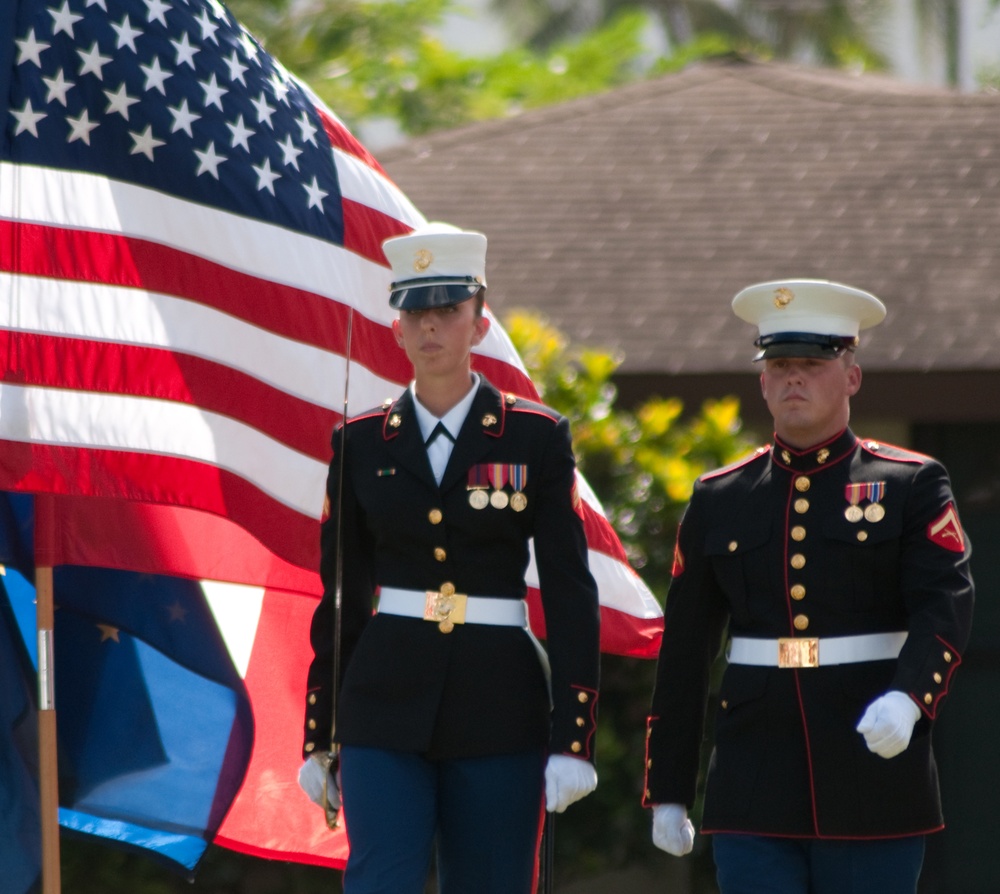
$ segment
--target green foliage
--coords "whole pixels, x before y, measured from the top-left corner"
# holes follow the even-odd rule
[[[596,31],[563,41],[540,53],[517,47],[490,58],[469,58],[445,47],[433,30],[456,4],[451,0],[399,0],[395,2],[363,2],[359,0],[230,0],[231,11],[263,42],[267,49],[303,80],[354,130],[365,122],[391,118],[407,134],[416,135],[469,122],[513,115],[523,110],[605,90],[638,77],[642,30],[648,21],[644,13],[632,11],[617,17]]]

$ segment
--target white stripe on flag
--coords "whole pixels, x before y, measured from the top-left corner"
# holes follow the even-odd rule
[[[281,503],[312,518],[320,519],[327,465],[306,456],[233,419],[193,407],[169,401],[48,388],[27,388],[6,383],[0,386],[3,413],[0,417],[0,438],[44,444],[118,450],[184,458],[209,463],[238,475]]]
[[[33,332],[177,351],[212,361],[243,372],[286,393],[338,412],[343,407],[344,357],[271,332],[194,301],[134,288],[82,282],[67,282],[45,278],[0,274],[0,292],[11,297],[0,306],[0,327],[16,331]],[[352,390],[359,395],[377,395],[373,402],[398,391],[400,385],[373,373],[357,360],[352,361]]]
[[[241,679],[246,675],[261,613],[265,592],[263,588],[215,581],[203,580],[200,585]]]

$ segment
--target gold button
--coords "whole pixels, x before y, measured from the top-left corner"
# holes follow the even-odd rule
[[[428,518],[429,522],[433,525],[437,525],[442,521],[443,517],[442,513],[439,509],[435,508],[430,510],[428,514]]]
[[[804,599],[806,594],[806,588],[800,584],[793,585],[790,590],[791,599],[798,601]]]
[[[809,478],[805,476],[796,477],[794,484],[796,490],[803,493],[808,491],[811,485],[811,482]]]
[[[808,499],[804,498],[800,498],[794,501],[794,508],[797,513],[802,514],[808,511],[810,505]]]
[[[868,536],[868,532],[864,530],[859,530],[857,533],[857,541],[863,542],[867,540]]]
[[[570,745],[571,749],[574,753],[578,753],[582,750],[582,746],[580,742],[575,741]]]
[[[312,752],[315,748],[315,744],[311,742],[305,744],[304,749],[307,752]]]
[[[806,563],[805,555],[796,553],[790,558],[790,563],[793,568],[798,570],[803,568]]]
[[[451,596],[455,594],[456,590],[454,584],[450,582],[445,582],[440,585],[439,592],[444,596]]]
[[[439,562],[443,562],[447,559],[447,554],[445,549],[437,546],[434,550],[434,558]]]
[[[647,769],[648,769],[652,767],[652,759],[647,759],[646,765]]]
[[[721,706],[724,710],[728,708],[728,700],[722,698],[721,702]]]
[[[948,651],[947,651],[943,653],[943,657],[946,662],[950,663],[952,660],[952,654]]]
[[[578,702],[585,703],[589,701],[589,697],[588,693],[582,691],[578,693]]]
[[[315,720],[311,718],[308,722],[308,727],[311,731],[312,730],[316,729],[317,725]]]
[[[646,733],[646,737],[647,739],[651,737],[652,732],[652,728],[651,727],[647,727]]]
[[[308,697],[308,703],[311,705],[315,705],[317,702],[316,693],[311,693]]]
[[[808,627],[810,622],[807,616],[803,614],[799,614],[794,617],[793,622],[794,627],[800,631],[805,631]]]
[[[651,798],[651,791],[647,788],[646,790],[645,788],[644,796],[646,800],[652,799]]]
[[[935,683],[940,684],[942,681],[942,677],[940,673],[934,673],[933,678]]]
[[[579,727],[583,727],[585,724],[585,719],[582,717],[577,717],[576,720],[576,725]]]
[[[795,526],[791,529],[790,534],[791,538],[796,541],[801,541],[805,539],[806,535],[806,529],[802,526]]]
[[[925,704],[930,705],[933,701],[933,697],[931,693],[925,693],[924,700]]]

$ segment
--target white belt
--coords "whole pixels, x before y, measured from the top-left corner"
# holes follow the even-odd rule
[[[862,635],[818,638],[798,637],[767,639],[736,637],[732,639],[728,657],[729,663],[735,664],[786,668],[815,667],[893,659],[898,656],[907,637],[906,631]]]
[[[378,609],[380,613],[416,618],[436,622],[444,633],[450,632],[456,624],[477,624],[503,626],[527,627],[527,607],[525,601],[508,598],[479,597],[456,593],[452,584],[443,584],[440,591],[421,591],[389,587],[381,587]]]

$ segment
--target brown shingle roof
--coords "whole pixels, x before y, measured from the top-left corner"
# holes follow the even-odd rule
[[[576,340],[620,349],[625,355],[622,373],[698,374],[747,370],[754,332],[731,315],[728,301],[745,284],[784,276],[830,278],[872,291],[886,302],[890,313],[863,353],[866,369],[942,371],[1000,369],[1000,95],[953,93],[885,79],[776,64],[729,62],[708,64],[590,98],[423,138],[380,154],[387,172],[428,217],[482,230],[489,236],[489,302],[498,311],[525,306],[542,312]]]

